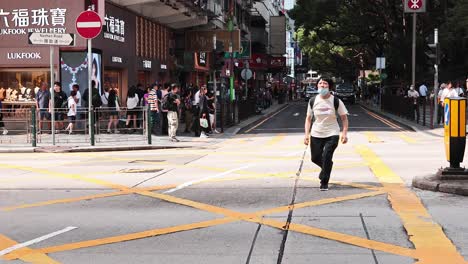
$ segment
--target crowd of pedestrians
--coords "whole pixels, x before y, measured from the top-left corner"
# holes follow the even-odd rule
[[[421,118],[425,121],[425,118],[433,117],[434,113],[434,105],[437,101],[437,116],[435,117],[436,123],[440,125],[443,120],[444,102],[445,98],[452,97],[467,97],[468,78],[464,83],[461,81],[453,81],[449,80],[442,83],[439,88],[436,95],[434,89],[428,89],[428,82],[421,82],[417,88],[411,85],[407,91],[403,87],[399,87],[391,93],[385,90],[382,99],[383,109],[394,113],[395,114],[406,116],[408,119],[413,120],[419,123]]]
[[[51,99],[52,91],[47,83],[43,82],[40,89],[35,96],[37,113],[37,133],[50,133],[52,128],[52,108],[54,112],[54,121],[55,133],[85,133],[88,127],[89,113],[88,109],[90,104],[92,105],[95,130],[96,133],[142,133],[145,123],[144,115],[147,108],[149,113],[150,131],[153,135],[168,136],[172,142],[179,142],[177,135],[180,121],[185,124],[184,134],[193,133],[195,137],[208,138],[211,133],[219,133],[216,127],[215,111],[216,107],[214,93],[208,91],[206,85],[199,87],[191,85],[181,93],[179,84],[162,84],[156,83],[146,88],[139,84],[129,88],[124,103],[119,96],[119,90],[115,88],[105,87],[101,94],[96,87],[96,83],[92,81],[91,99],[89,95],[89,89],[81,93],[79,84],[73,84],[69,97],[63,90],[60,82],[55,82],[53,86],[54,92],[54,100]],[[3,121],[3,116],[0,111],[0,130],[5,136],[8,132]]]

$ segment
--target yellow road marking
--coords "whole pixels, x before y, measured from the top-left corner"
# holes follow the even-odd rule
[[[53,253],[72,250],[115,243],[139,239],[167,234],[209,227],[218,225],[225,224],[236,221],[235,219],[229,218],[221,218],[202,222],[176,226],[158,229],[151,230],[135,233],[118,236],[78,242],[45,248],[40,249],[37,251],[44,253]],[[7,256],[11,259],[15,259],[15,256]]]
[[[275,136],[265,144],[268,146],[272,146],[278,143],[284,139],[285,135],[284,133],[281,133]]]
[[[260,216],[283,212],[288,211],[292,208],[297,209],[308,207],[323,205],[333,203],[358,199],[376,196],[387,193],[383,190],[379,191],[369,192],[350,195],[343,196],[339,197],[328,198],[315,201],[304,202],[295,204],[292,206],[284,206],[265,210],[255,213]]]
[[[367,110],[361,106],[361,107],[367,114],[371,116],[394,129],[399,131],[404,130],[402,127],[389,120],[378,115]]]
[[[52,253],[77,249],[126,241],[161,235],[178,232],[191,230],[225,224],[241,220],[246,220],[258,223],[263,223],[260,217],[266,214],[270,214],[278,212],[288,211],[289,207],[285,207],[275,208],[268,210],[257,212],[258,217],[252,217],[252,214],[236,213],[235,217],[230,217],[212,220],[196,223],[176,226],[123,235],[106,238],[84,241],[40,249],[37,251],[45,253]],[[305,203],[301,203],[294,206],[297,208],[301,208],[320,205],[342,201],[350,200],[379,195],[384,193],[382,190],[377,192],[371,192],[362,194],[358,194],[335,198],[326,199]],[[167,201],[180,198],[163,195]],[[192,202],[181,198],[181,201],[186,205],[192,204]],[[272,222],[268,224],[274,223],[275,227],[284,224],[279,222]],[[10,260],[18,256],[9,256]],[[222,214],[226,214],[227,212],[223,210]],[[197,206],[197,208],[204,205],[202,204]],[[214,210],[218,210],[215,207]]]
[[[246,131],[244,132],[246,133],[250,133],[250,132],[263,124],[278,114],[282,112],[287,108],[290,106],[288,104],[287,106],[267,118],[253,127],[249,129]]]
[[[79,201],[103,198],[116,196],[125,195],[133,192],[129,191],[120,191],[118,192],[106,193],[102,194],[85,196],[81,197],[66,199],[60,199],[41,202],[28,204],[20,205],[16,206],[12,206],[0,208],[1,211],[12,211],[14,210],[27,208],[38,207],[49,205],[58,204],[77,202]]]
[[[367,131],[365,132],[364,133],[364,134],[367,138],[369,143],[380,143],[384,142],[383,140],[379,138],[376,134],[372,132]]]
[[[372,249],[380,251],[408,257],[417,258],[416,252],[415,250],[402,247],[394,245],[350,235],[322,229],[294,223],[290,223],[289,230],[297,232],[340,242],[364,248]],[[284,229],[284,222],[281,222],[269,219],[263,219],[262,224],[266,225],[280,229]],[[248,220],[251,222],[255,222],[254,220]],[[449,263],[448,261],[443,263]]]
[[[402,133],[398,133],[400,134],[398,136],[406,142],[412,144],[416,144],[417,142],[417,140]]]
[[[12,206],[0,208],[0,211],[11,211],[21,209],[29,208],[38,207],[56,204],[60,204],[71,203],[86,200],[91,200],[95,199],[111,197],[125,195],[134,193],[136,191],[153,191],[170,189],[175,187],[178,185],[166,185],[162,186],[158,186],[146,188],[136,188],[123,191],[99,194],[95,195],[91,195],[73,198],[52,200],[42,202]]]
[[[28,263],[39,264],[58,264],[60,263],[56,261],[49,257],[45,254],[38,251],[25,247],[26,248],[21,248],[14,251],[14,252],[19,255],[14,259],[18,258],[23,261]],[[14,246],[18,244],[17,242],[1,234],[0,235],[0,250]],[[0,256],[0,259],[3,259],[8,260],[7,254],[6,256]]]
[[[406,188],[402,179],[391,170],[372,150],[365,146],[358,146],[356,149],[361,156],[370,163],[370,168],[388,192],[388,198],[394,211],[398,214],[403,223],[403,225],[407,232],[410,240],[414,245],[417,251],[420,260],[418,263],[430,264],[451,263],[451,264],[466,263],[451,241],[447,238],[440,225],[433,221],[430,215],[418,197],[412,192]]]
[[[228,209],[184,199],[162,194],[145,191],[134,191],[141,195],[148,196],[174,203],[191,207],[205,211],[224,215],[234,219],[264,224],[277,228],[283,229],[284,223],[278,221],[262,219],[254,213],[249,214],[232,211]],[[343,234],[338,233],[316,228],[298,225],[292,225],[291,230],[298,232],[306,233],[341,242],[391,253],[407,255],[409,250],[392,245]],[[111,243],[119,242],[119,239],[137,239],[141,236],[150,235],[140,233],[136,235],[113,237],[106,240],[101,239],[81,242],[63,245],[40,250],[40,252],[47,253],[56,252],[59,250],[68,250],[78,248],[103,244],[104,242]],[[194,227],[194,224],[184,225],[184,226],[173,227],[169,230],[173,232],[181,231],[185,229],[189,230]],[[9,259],[14,259],[20,257],[15,251],[8,255]],[[301,204],[302,207],[310,206],[314,204],[318,204],[318,201],[310,204]],[[289,210],[289,207],[284,207],[280,209],[274,211]],[[235,220],[230,219],[226,219],[222,221],[230,222]],[[205,223],[206,227],[214,224],[213,223]],[[167,231],[153,231],[154,232],[169,232]],[[356,199],[359,198],[355,196],[352,198]],[[375,195],[378,195],[376,191]]]
[[[35,168],[26,166],[11,165],[7,164],[0,164],[0,168],[5,168],[14,169],[33,172],[40,174],[48,175],[52,177],[63,178],[69,179],[78,180],[106,187],[113,189],[128,190],[128,187],[121,185],[116,184],[101,180],[88,177],[86,177],[76,174],[69,174],[51,171],[44,169]]]

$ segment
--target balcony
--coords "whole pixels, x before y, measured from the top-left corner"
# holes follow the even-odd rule
[[[208,20],[206,9],[207,7],[206,0],[109,0],[116,4],[127,8],[142,16],[146,17],[174,29],[182,29],[207,24]]]

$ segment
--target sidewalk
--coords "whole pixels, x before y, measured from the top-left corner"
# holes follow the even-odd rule
[[[208,139],[195,137],[194,138],[193,133],[189,134],[178,132],[178,137],[181,142],[173,142],[169,140],[168,136],[152,136],[152,144],[148,145],[146,135],[136,134],[101,134],[95,136],[95,146],[90,146],[90,142],[89,135],[79,134],[74,135],[60,134],[56,134],[56,145],[52,146],[52,135],[48,134],[38,135],[38,140],[37,147],[32,147],[31,143],[27,142],[27,135],[0,135],[0,153],[21,153],[44,152],[91,152],[114,151],[148,150],[153,149],[184,148],[211,148],[215,145],[223,141],[236,135],[241,129],[282,110],[287,104],[275,104],[262,112],[262,114],[252,116],[236,125],[225,129],[224,133],[218,134],[212,134]],[[183,131],[185,125],[181,123],[179,130]]]
[[[468,196],[468,176],[451,176],[453,177],[442,176],[440,171],[431,175],[420,177],[413,178],[412,186],[419,189],[437,192],[449,193],[459,195]],[[412,130],[430,135],[435,137],[439,140],[443,140],[444,134],[444,127],[439,127],[432,129],[428,127],[417,124],[389,113],[384,112],[373,106],[371,106],[360,103],[361,106],[371,111],[394,121],[412,129]]]

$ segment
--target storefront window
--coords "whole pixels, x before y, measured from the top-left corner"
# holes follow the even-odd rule
[[[43,82],[49,82],[50,78],[50,73],[48,70],[40,69],[35,70],[27,69],[29,70],[17,69],[11,69],[7,70],[0,70],[0,100],[9,101],[33,101],[38,90],[42,83]]]
[[[113,89],[117,89],[117,93],[120,99],[121,98],[122,98],[121,72],[116,70],[105,70],[104,73],[104,88],[108,90]]]
[[[151,83],[151,74],[150,72],[142,71],[138,71],[138,83],[143,85],[145,87],[149,86]]]

